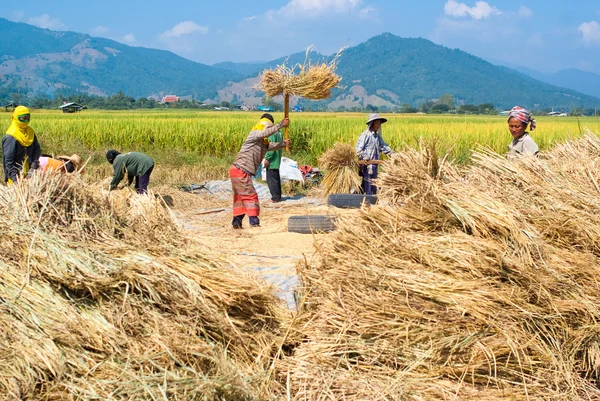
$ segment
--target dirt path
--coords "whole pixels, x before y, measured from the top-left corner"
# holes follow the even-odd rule
[[[316,249],[328,234],[301,234],[288,232],[287,227],[288,218],[293,215],[301,215],[340,214],[342,210],[326,206],[324,198],[307,197],[296,200],[290,200],[279,203],[261,202],[261,227],[251,228],[246,217],[244,224],[244,229],[234,230],[231,225],[231,202],[206,193],[195,194],[183,193],[175,195],[173,210],[186,231],[200,239],[215,255],[219,255],[232,267],[253,271],[278,288],[278,295],[287,301],[290,307],[294,306],[293,291],[298,283],[296,266],[306,260],[311,263],[316,257]]]

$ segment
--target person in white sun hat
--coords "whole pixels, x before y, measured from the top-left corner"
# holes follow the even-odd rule
[[[394,152],[383,139],[381,133],[381,127],[383,123],[387,122],[387,119],[380,117],[378,113],[374,113],[369,115],[367,122],[367,129],[359,136],[355,149],[360,161],[378,161],[381,153],[391,156]],[[363,192],[368,195],[376,195],[377,189],[373,182],[377,178],[378,172],[378,164],[367,164],[361,164],[359,173],[362,177],[362,183],[361,188]]]

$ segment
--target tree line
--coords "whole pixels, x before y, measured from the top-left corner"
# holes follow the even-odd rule
[[[37,109],[56,109],[65,103],[74,102],[91,109],[119,110],[175,108],[180,109],[198,109],[211,110],[215,107],[225,107],[232,110],[240,108],[241,103],[235,95],[231,102],[224,101],[214,104],[207,104],[191,99],[180,100],[174,103],[163,104],[152,98],[141,97],[137,99],[125,94],[121,91],[111,96],[106,97],[84,94],[74,94],[58,93],[53,97],[41,95],[33,98],[29,97],[25,94],[16,92],[9,93],[0,91],[0,106],[12,103],[25,105]],[[437,99],[428,100],[415,107],[407,102],[399,106],[377,106],[369,104],[365,106],[338,107],[333,111],[406,113],[445,114],[455,114],[496,115],[500,111],[492,103],[472,104],[456,104],[454,96],[450,94],[446,94]],[[552,109],[531,107],[532,112],[537,115],[545,115],[552,111],[564,113],[574,116],[595,116],[600,115],[600,110],[575,106],[569,110],[562,108]],[[302,101],[303,110],[310,111],[331,111],[326,101]],[[284,106],[265,95],[262,99],[263,106],[271,107],[274,111],[281,111]]]

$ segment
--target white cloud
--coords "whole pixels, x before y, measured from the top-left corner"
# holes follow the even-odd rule
[[[66,30],[67,26],[58,18],[53,18],[48,14],[43,14],[36,17],[32,17],[28,19],[27,23],[33,25],[43,28],[53,30]]]
[[[242,18],[242,21],[252,21],[257,19],[259,17],[255,15],[253,16]]]
[[[359,12],[360,17],[365,18],[369,17],[373,15],[377,14],[377,10],[373,7],[364,7],[366,8],[362,8]]]
[[[464,3],[460,3],[455,0],[448,0],[444,7],[444,11],[446,15],[457,17],[463,17],[470,16],[475,19],[480,19],[487,18],[492,15],[498,15],[503,13],[494,6],[490,6],[487,2],[483,1],[477,1],[474,7],[469,7]]]
[[[590,22],[586,22],[581,24],[578,28],[582,35],[582,40],[587,44],[600,44],[600,24],[596,21],[592,21]]]
[[[134,35],[130,33],[123,36],[121,40],[125,43],[128,44],[134,44],[136,41],[136,39]]]
[[[188,35],[195,32],[202,33],[208,33],[209,27],[201,26],[191,21],[184,21],[176,25],[171,29],[162,33],[161,36],[163,38],[173,38],[180,37],[184,35]]]
[[[521,6],[518,12],[519,16],[526,18],[530,17],[533,15],[533,11],[529,8],[525,6]]]
[[[199,25],[191,21],[185,21],[180,23],[179,23],[169,30],[162,33],[158,36],[158,40],[164,44],[166,48],[175,52],[184,53],[190,53],[194,51],[197,40],[197,34],[206,34],[210,31],[208,27]]]
[[[103,35],[109,32],[110,30],[108,27],[104,26],[96,26],[91,30],[91,34],[94,35]]]
[[[298,17],[306,17],[313,18],[322,16],[328,14],[344,14],[357,11],[362,3],[362,0],[291,0],[290,2],[278,10],[269,10],[266,14],[267,18],[274,19],[280,16],[295,18]]]

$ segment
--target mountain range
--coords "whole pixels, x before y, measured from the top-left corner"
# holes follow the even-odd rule
[[[255,90],[259,72],[285,62],[290,65],[305,61],[305,52],[296,53],[279,59],[265,62],[243,63],[222,62],[211,66],[187,60],[168,51],[128,46],[112,40],[71,32],[59,32],[13,22],[0,18],[0,33],[4,39],[0,42],[0,100],[9,98],[12,92],[18,92],[29,96],[74,93],[82,93],[106,96],[121,91],[133,97],[159,97],[168,93],[208,102],[226,101],[256,105],[261,103],[263,94]],[[356,46],[345,49],[339,61],[337,73],[342,77],[342,87],[333,90],[331,99],[324,102],[329,109],[345,109],[370,105],[390,108],[407,103],[416,105],[449,93],[460,103],[471,104],[492,103],[499,108],[507,108],[518,104],[529,108],[552,107],[570,108],[575,105],[586,107],[600,107],[600,91],[594,92],[589,84],[578,87],[579,91],[565,88],[576,73],[567,71],[548,80],[502,66],[498,66],[458,49],[450,49],[421,38],[402,38],[385,32]],[[333,57],[312,53],[311,61],[328,61]],[[591,76],[582,78],[582,82],[595,79]]]
[[[596,97],[600,97],[600,74],[584,71],[574,68],[560,70],[554,73],[545,73],[529,68],[522,66],[499,61],[496,63],[520,72],[542,82],[549,83],[553,85],[567,88],[575,90],[581,93]]]

